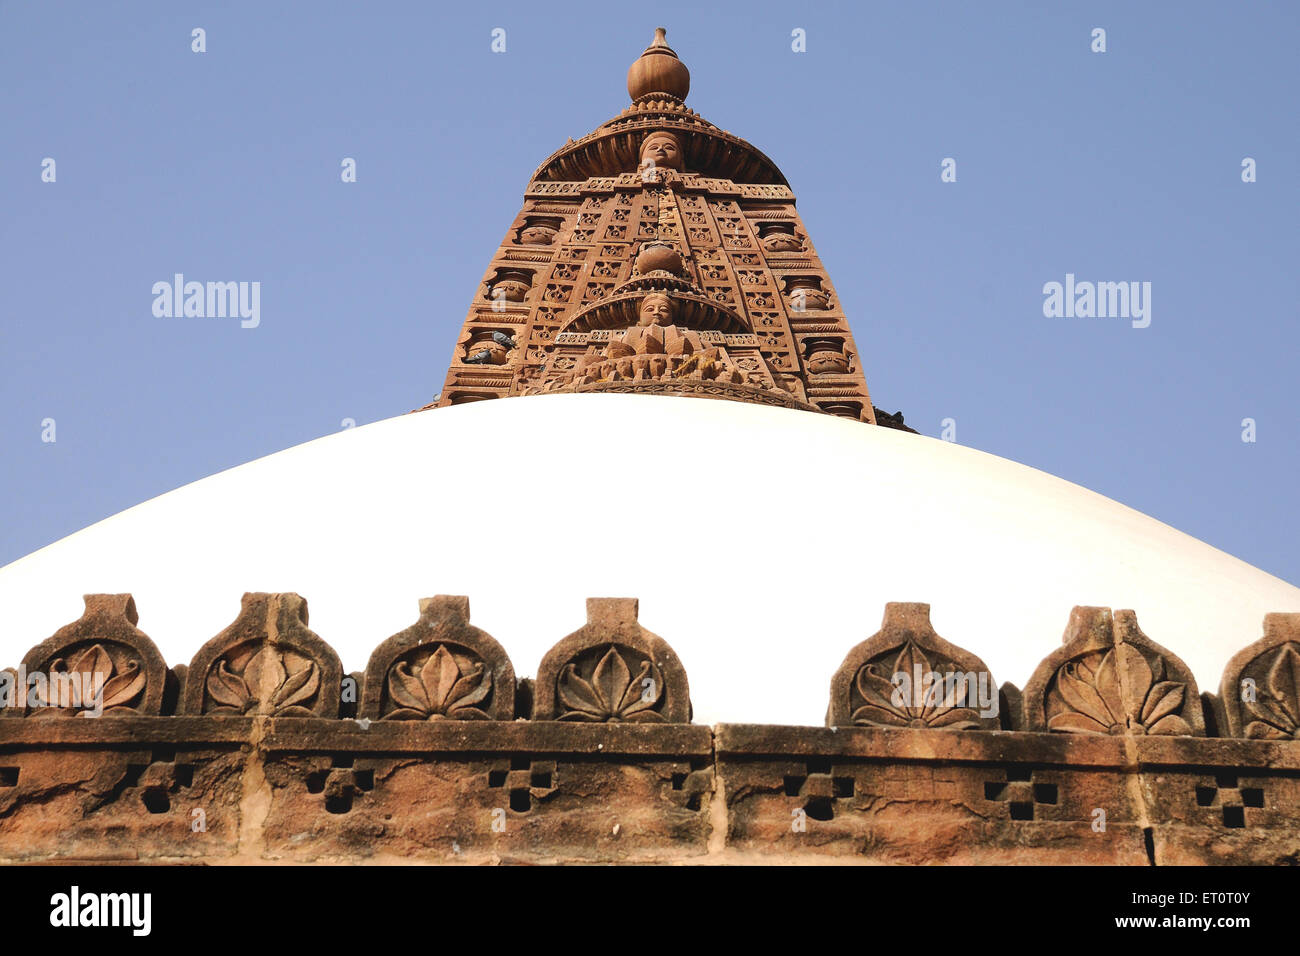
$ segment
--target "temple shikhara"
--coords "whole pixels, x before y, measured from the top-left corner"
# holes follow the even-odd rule
[[[872,408],[859,352],[831,282],[796,211],[794,193],[772,161],[752,145],[714,126],[685,105],[690,75],[659,28],[653,42],[631,66],[626,83],[632,102],[620,115],[546,159],[531,177],[520,214],[511,224],[475,296],[437,405],[446,406],[511,395],[608,392],[711,397],[823,412],[873,424],[901,424],[901,418],[879,414]]]
[[[108,518],[0,569],[0,862],[115,861],[214,863],[791,863],[1295,863],[1300,857],[1300,589],[1130,508],[1026,465],[921,435],[871,404],[861,350],[780,170],[757,149],[686,107],[690,75],[661,30],[628,71],[626,110],[541,163],[479,284],[457,275],[472,300],[438,399],[421,410],[339,432],[211,476]]]

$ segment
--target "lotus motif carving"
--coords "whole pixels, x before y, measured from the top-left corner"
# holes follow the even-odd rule
[[[1264,688],[1256,688],[1256,700],[1242,700],[1246,710],[1257,719],[1248,724],[1245,729],[1246,737],[1256,739],[1300,739],[1300,655],[1295,644],[1287,643],[1282,646],[1274,656],[1268,670]]]
[[[134,712],[133,705],[145,689],[146,677],[138,661],[130,658],[118,664],[101,643],[95,643],[70,661],[58,657],[49,666],[50,676],[65,675],[78,682],[78,689],[85,695],[99,695],[102,701],[103,714]],[[82,706],[42,709],[41,713],[72,715],[85,709],[94,709],[95,701],[83,695]],[[50,705],[57,705],[61,701],[53,699],[53,684],[52,680]]]
[[[1058,710],[1048,721],[1049,731],[1122,735],[1191,735],[1193,730],[1178,713],[1186,699],[1186,684],[1163,680],[1164,663],[1158,657],[1154,670],[1142,653],[1128,644],[1119,644],[1103,653],[1098,651],[1065,664],[1057,671],[1055,687],[1050,695]]]
[[[417,671],[413,670],[411,661],[400,661],[390,671],[388,677],[388,691],[390,699],[399,706],[383,718],[401,720],[490,719],[488,713],[478,707],[488,696],[492,689],[492,673],[486,669],[484,662],[470,655],[450,651],[441,643],[424,661]]]
[[[970,682],[967,675],[948,667],[952,680],[944,681],[943,675],[935,674],[925,653],[911,641],[907,641],[900,650],[893,664],[892,675],[905,675],[907,680],[897,683],[878,671],[879,663],[869,663],[860,668],[855,678],[855,687],[864,702],[851,713],[854,724],[920,728],[943,728],[955,730],[977,729],[981,726],[978,711],[960,704],[969,700]]]
[[[320,685],[320,670],[315,661],[290,651],[283,651],[267,642],[252,650],[245,650],[221,658],[214,669],[210,671],[206,683],[207,693],[217,705],[207,710],[214,714],[257,714],[277,716],[311,716],[313,712],[307,705],[316,694]]]
[[[665,718],[654,709],[663,696],[663,680],[659,670],[650,659],[642,660],[635,675],[616,646],[610,645],[593,669],[589,680],[581,676],[574,661],[565,665],[558,678],[557,689],[559,700],[567,710],[559,716],[559,720],[602,722],[663,722]]]

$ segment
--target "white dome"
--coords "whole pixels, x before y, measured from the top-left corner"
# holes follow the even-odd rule
[[[502,642],[520,676],[534,675],[545,650],[584,623],[586,597],[638,596],[642,624],[671,643],[687,670],[697,722],[823,723],[832,675],[850,648],[878,629],[886,601],[928,602],[937,633],[983,658],[997,680],[1024,686],[1037,664],[1058,645],[1072,605],[1133,608],[1145,633],[1187,662],[1203,690],[1214,690],[1231,654],[1259,637],[1265,612],[1300,610],[1300,590],[1134,510],[1034,469],[958,445],[817,414],[727,401],[624,395],[555,395],[482,402],[399,417],[325,437],[199,481],[118,514],[0,569],[4,663],[16,664],[29,647],[81,615],[83,592],[132,592],[145,630],[171,665],[181,663],[236,617],[244,591],[297,591],[309,601],[311,627],[339,652],[346,671],[363,670],[373,647],[417,619],[419,597],[468,594],[473,622]]]

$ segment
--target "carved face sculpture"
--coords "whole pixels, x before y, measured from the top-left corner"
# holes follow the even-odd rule
[[[670,168],[678,171],[682,170],[683,154],[681,144],[673,134],[665,132],[651,133],[643,142],[640,157],[640,167],[642,171],[652,164],[654,168]]]
[[[659,293],[652,293],[644,298],[641,305],[639,326],[650,326],[654,325],[667,326],[672,324],[673,307],[669,297]]]

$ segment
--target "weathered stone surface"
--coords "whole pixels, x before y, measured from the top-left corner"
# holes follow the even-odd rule
[[[102,859],[238,861],[599,862],[781,862],[822,859],[868,862],[1054,863],[1281,863],[1297,861],[1300,748],[1288,741],[1005,732],[959,733],[917,728],[824,728],[728,725],[464,721],[385,721],[205,716],[64,721],[7,721],[0,738],[0,861]]]
[[[704,854],[708,835],[707,791],[691,793],[681,787],[694,769],[690,761],[523,754],[511,756],[446,759],[417,756],[356,759],[350,767],[322,767],[329,759],[294,756],[274,757],[267,765],[267,778],[276,782],[274,799],[264,826],[267,855],[296,860],[406,858],[470,862],[495,859],[631,861]]]
[[[1117,770],[1123,763],[1122,749],[1111,739],[1068,739],[1044,735],[937,732],[923,729],[841,728],[833,730],[725,725],[717,729],[718,773],[724,782],[730,820],[729,845],[761,855],[775,853],[814,858],[828,855],[870,862],[923,863],[1081,863],[1090,862],[1147,863],[1139,811]],[[1105,832],[1092,830],[1091,810],[1100,804],[1110,808]]]
[[[47,859],[68,860],[120,860],[221,859],[237,852],[243,761],[237,748],[196,748],[184,752],[162,745],[144,749],[86,747],[51,749],[32,748],[0,757],[0,859],[10,862]],[[106,726],[101,722],[81,721],[79,726]]]

